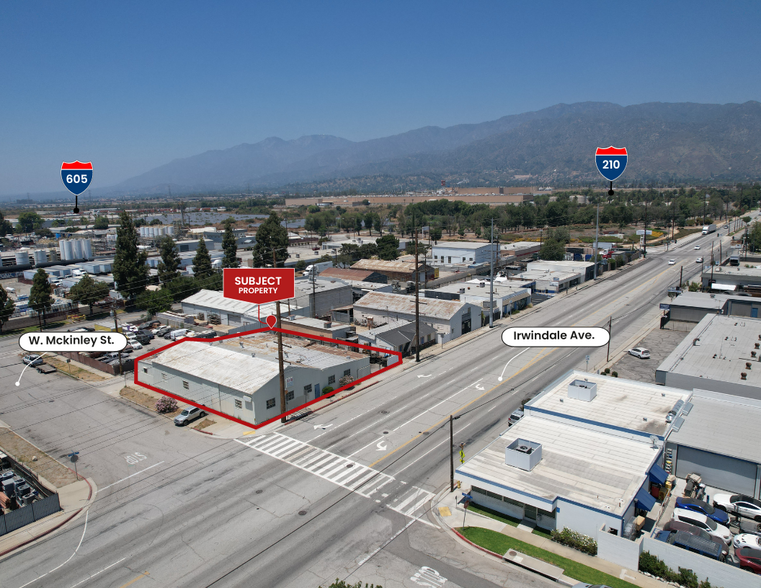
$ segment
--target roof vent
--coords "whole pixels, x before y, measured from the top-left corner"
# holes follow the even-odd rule
[[[756,351],[751,351],[751,357],[754,358],[755,358],[757,354]]]
[[[747,380],[747,373],[743,372],[739,375],[741,375],[741,380]]]
[[[750,362],[746,362],[745,367],[746,365],[746,369],[750,370],[751,368],[751,364]]]
[[[459,293],[463,294],[464,292],[465,294],[465,288],[460,288],[459,291]]]
[[[761,344],[757,342],[755,344],[754,343],[755,349],[759,349],[761,346]]]
[[[586,402],[590,402],[596,397],[597,389],[597,383],[577,379],[568,384],[568,398],[578,399]]]
[[[541,444],[527,440],[518,438],[505,448],[505,464],[527,471],[531,471],[538,464],[542,457],[542,448]]]

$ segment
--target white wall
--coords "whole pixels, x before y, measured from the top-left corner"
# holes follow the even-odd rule
[[[597,535],[598,551],[597,556],[608,561],[619,565],[630,570],[638,570],[641,542],[626,539],[619,535],[614,535],[608,532],[604,529],[600,529]]]
[[[565,527],[596,539],[598,538],[599,531],[603,525],[616,529],[620,535],[622,532],[622,520],[615,516],[592,510],[583,507],[566,501],[559,497],[556,502],[556,519],[557,529],[561,530]]]

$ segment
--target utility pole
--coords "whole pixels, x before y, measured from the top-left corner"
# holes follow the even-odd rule
[[[454,480],[454,452],[453,429],[453,421],[459,419],[460,416],[455,417],[450,415],[449,423],[450,427],[450,492],[454,492],[455,487]]]
[[[647,253],[646,249],[647,241],[646,243],[647,235],[647,205],[648,203],[646,199],[645,202],[645,209],[644,220],[643,243],[643,257],[647,258],[646,257]]]
[[[287,420],[285,416],[286,408],[286,403],[285,380],[284,370],[283,347],[281,325],[281,320],[280,301],[276,301],[276,316],[278,351],[279,377],[280,391],[280,404],[282,417],[281,418],[281,423],[286,423]],[[276,252],[273,247],[273,268],[277,268]]]
[[[680,276],[679,289],[681,290],[683,283],[683,273],[684,265],[680,266]]]
[[[419,345],[420,340],[419,335],[419,277],[418,254],[418,233],[414,213],[413,215],[413,219],[415,242],[415,273],[414,277],[415,283],[415,313],[416,317],[415,324],[415,340],[416,362],[420,362]]]
[[[594,269],[594,280],[598,279],[597,278],[597,254],[598,250],[599,228],[599,202],[597,203],[596,222],[595,244],[593,253]]]
[[[493,231],[494,225],[494,220],[492,217],[491,222],[490,253],[490,298],[489,321],[489,325],[490,329],[493,328],[493,312],[494,302],[493,295],[494,273],[494,250],[493,246],[494,242],[494,235]]]
[[[606,362],[609,362],[610,345],[611,339],[612,319],[612,314],[609,318],[609,326],[608,330],[609,334],[609,338],[607,346],[607,351]]]
[[[713,254],[714,247],[714,243],[712,240],[711,247],[711,259],[710,264],[711,262],[711,283],[713,283],[714,271],[714,252]]]

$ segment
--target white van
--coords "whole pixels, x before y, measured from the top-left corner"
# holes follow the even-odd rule
[[[188,329],[179,329],[171,332],[170,331],[169,337],[172,341],[176,341],[179,337],[185,336],[191,331]]]

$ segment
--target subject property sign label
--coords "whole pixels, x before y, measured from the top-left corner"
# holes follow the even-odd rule
[[[262,304],[295,297],[295,270],[291,268],[225,268],[223,272],[223,295],[227,298],[258,304]]]

